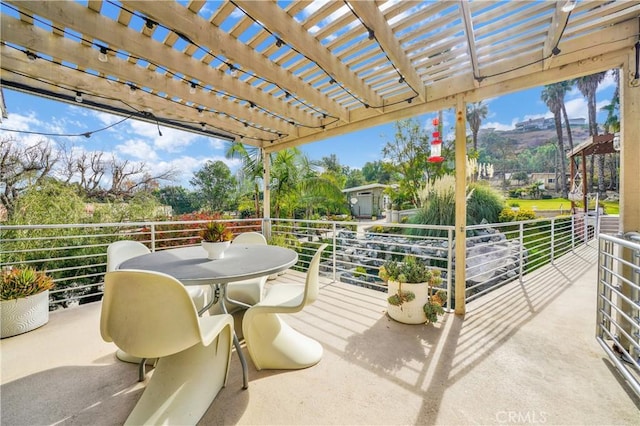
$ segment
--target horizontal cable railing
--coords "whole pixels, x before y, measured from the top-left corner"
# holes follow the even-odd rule
[[[577,227],[577,223],[583,223],[582,216],[563,216],[557,217],[506,223],[467,226],[466,285],[466,300],[470,301],[516,279],[521,281],[524,275],[549,263],[553,263],[555,259],[573,250],[594,232],[585,235],[583,226]]]
[[[297,251],[300,259],[293,269],[305,272],[319,245],[326,242],[330,247],[324,251],[321,267],[322,274],[336,280],[385,292],[385,283],[378,276],[379,269],[386,260],[402,261],[411,254],[432,268],[440,269],[443,280],[442,287],[447,293],[447,308],[453,308],[454,251],[455,235],[454,227],[389,223],[278,219],[238,219],[225,221],[234,234],[251,231],[262,232],[271,244],[287,247]],[[209,220],[171,221],[13,226],[0,226],[0,267],[29,266],[45,271],[55,279],[56,287],[51,292],[51,310],[101,300],[107,248],[114,241],[128,239],[140,241],[154,251],[200,244],[199,232]],[[587,236],[581,219],[562,217],[521,222],[476,225],[467,228],[466,300],[471,300],[523,275],[571,250]]]
[[[100,300],[106,267],[106,259],[107,247],[114,241],[126,239],[133,240],[143,243],[153,251],[200,244],[199,232],[209,220],[190,221],[136,222],[77,224],[0,226],[0,267],[29,266],[46,272],[53,277],[56,286],[50,293],[50,308],[57,309]],[[234,234],[253,230],[262,231],[262,219],[224,220]]]
[[[442,287],[447,293],[447,308],[452,307],[452,274],[453,227],[388,223],[342,222],[278,219],[271,219],[271,242],[294,248],[300,253],[301,264],[306,266],[320,244],[327,243],[331,246],[325,251],[320,271],[338,281],[386,292],[386,283],[378,277],[379,268],[388,260],[402,261],[408,256],[413,256],[422,261],[431,268],[441,270],[443,282]]]
[[[631,386],[635,393],[640,397],[640,233],[633,232],[625,235],[621,238],[600,234],[598,238],[598,281],[596,323],[596,339],[618,370]]]

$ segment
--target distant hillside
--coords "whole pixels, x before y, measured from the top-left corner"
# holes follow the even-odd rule
[[[484,148],[488,145],[489,134],[492,132],[508,139],[511,143],[515,153],[519,153],[528,148],[534,148],[546,144],[548,141],[556,138],[556,133],[555,129],[547,129],[545,130],[534,130],[525,132],[509,131],[503,131],[481,130],[478,139],[478,148]],[[589,136],[587,127],[573,127],[572,132],[574,147],[585,141]],[[566,132],[563,132],[565,147],[569,148]]]

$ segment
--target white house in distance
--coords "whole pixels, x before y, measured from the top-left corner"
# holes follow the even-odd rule
[[[541,118],[530,119],[526,121],[520,122],[515,124],[516,131],[523,132],[531,131],[548,129],[552,129],[556,126],[553,117],[549,118],[539,117]],[[569,118],[569,125],[572,127],[582,127],[586,126],[586,118]]]
[[[356,187],[347,188],[341,191],[346,194],[352,216],[360,218],[370,218],[373,216],[381,216],[388,201],[388,196],[383,193],[385,189],[392,186],[390,185],[375,183]]]

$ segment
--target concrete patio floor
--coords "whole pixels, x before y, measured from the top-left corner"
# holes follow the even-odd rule
[[[286,318],[292,326],[320,341],[326,351],[320,364],[301,371],[256,371],[249,360],[249,390],[242,390],[240,365],[234,353],[228,384],[217,397],[199,424],[328,425],[421,424],[639,424],[640,403],[614,369],[595,340],[596,249],[585,247],[525,277],[523,284],[515,282],[470,303],[465,319],[448,313],[436,326],[413,326],[398,324],[386,316],[385,294],[324,279],[319,300],[303,312]],[[115,361],[115,345],[102,342],[99,332],[100,303],[52,313],[49,323],[38,330],[1,341],[1,425],[61,424],[66,425],[121,425],[141,394],[144,383],[137,383],[137,366]],[[290,272],[278,279],[303,282],[303,275]]]

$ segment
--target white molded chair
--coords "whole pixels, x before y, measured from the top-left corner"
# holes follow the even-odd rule
[[[323,243],[319,248],[310,263],[306,278],[305,285],[295,284],[275,284],[269,288],[263,300],[247,310],[243,322],[243,333],[249,353],[257,370],[266,369],[299,369],[309,367],[319,362],[322,357],[323,349],[320,343],[302,334],[295,330],[282,320],[279,313],[293,313],[301,311],[305,306],[311,304],[317,299],[319,292],[319,266],[322,252],[328,245]]]
[[[108,342],[113,342],[122,350],[139,358],[158,358],[157,365],[142,395],[127,419],[126,424],[196,424],[204,414],[219,391],[226,383],[231,356],[233,325],[233,318],[229,315],[222,315],[198,317],[196,308],[185,287],[176,279],[168,275],[155,272],[132,270],[120,270],[106,273],[100,325],[101,337]]]
[[[130,240],[121,240],[111,243],[107,248],[107,272],[115,271],[121,263],[131,258],[147,254],[151,252],[145,245],[139,242]],[[143,381],[145,374],[145,364],[154,364],[156,359],[146,359],[133,356],[121,350],[116,351],[116,357],[122,361],[134,363],[139,363],[139,381]],[[186,289],[198,310],[203,308],[207,300],[206,296],[209,290],[208,286],[204,287],[200,286],[197,287],[193,286]]]
[[[150,253],[150,250],[143,244],[139,242],[130,240],[121,240],[110,244],[107,249],[107,273],[116,270],[121,263],[131,258]],[[208,286],[192,286],[187,288],[189,294],[196,305],[197,309],[201,309],[205,305],[207,298]]]
[[[226,289],[227,297],[232,300],[236,300],[247,305],[254,305],[261,300],[264,292],[264,287],[267,280],[267,276],[238,281],[234,281],[227,284]],[[233,239],[233,244],[258,244],[267,245],[267,241],[263,235],[257,232],[246,232],[238,235]],[[227,301],[225,306],[229,312],[233,312],[239,309],[246,309],[248,306],[243,306]],[[210,312],[215,314],[223,312],[218,303],[211,308]]]

